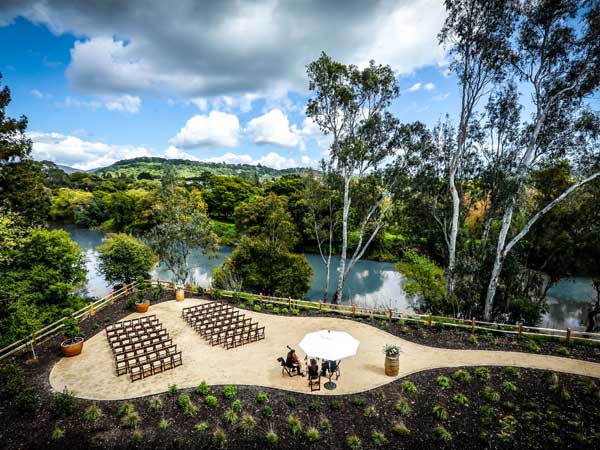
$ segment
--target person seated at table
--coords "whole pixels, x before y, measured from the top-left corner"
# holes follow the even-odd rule
[[[304,376],[300,362],[296,354],[294,349],[290,349],[286,357],[286,361],[285,362],[286,366],[292,370],[296,370],[297,371],[299,375]]]
[[[328,360],[324,360],[322,363],[321,367],[321,371],[320,375],[324,377],[326,377],[328,371],[329,373],[332,361]]]
[[[310,363],[308,367],[308,375],[310,379],[318,378],[319,374],[319,368],[317,363],[315,359],[311,358]]]

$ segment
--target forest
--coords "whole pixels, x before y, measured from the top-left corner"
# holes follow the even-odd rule
[[[178,284],[190,283],[186,260],[191,249],[200,248],[210,255],[220,245],[236,246],[231,256],[213,274],[213,287],[301,298],[309,289],[312,272],[303,253],[320,253],[326,272],[338,274],[335,286],[327,286],[324,301],[340,302],[345,278],[361,258],[393,261],[410,280],[405,289],[419,299],[420,310],[446,315],[535,324],[546,308],[546,291],[563,276],[592,276],[599,294],[588,319],[588,330],[596,329],[600,306],[600,152],[598,144],[600,118],[592,103],[600,82],[600,21],[596,10],[581,12],[572,2],[558,2],[552,7],[526,7],[518,13],[500,3],[482,9],[476,1],[471,9],[450,9],[439,41],[447,44],[462,101],[458,117],[446,116],[432,127],[422,123],[402,123],[389,111],[390,103],[400,96],[397,78],[389,66],[372,61],[365,68],[337,61],[324,53],[306,67],[310,97],[305,111],[330,139],[329,155],[314,169],[281,174],[263,168],[241,167],[238,175],[211,170],[176,171],[176,164],[153,160],[130,161],[96,173],[76,172],[68,174],[57,167],[32,160],[26,117],[12,118],[4,113],[11,99],[7,85],[0,93],[0,343],[10,342],[80,306],[85,300],[74,294],[85,278],[82,253],[65,232],[48,228],[53,223],[73,223],[80,227],[97,227],[111,234],[100,250],[104,273],[116,286],[146,276],[158,258],[174,272]],[[340,255],[340,267],[332,267],[331,255]]]

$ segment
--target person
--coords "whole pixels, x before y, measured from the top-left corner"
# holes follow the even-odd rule
[[[293,349],[288,346],[289,350],[289,351],[286,357],[286,366],[293,370],[297,371],[299,375],[304,376],[304,374],[302,371],[302,367],[294,349]]]
[[[326,360],[322,363],[321,370],[321,376],[326,377],[328,372],[330,373],[328,374],[333,374],[335,371],[337,367],[337,362],[332,360]]]
[[[317,363],[315,359],[311,358],[310,360],[310,364],[308,367],[308,374],[310,379],[317,378],[319,375],[319,368]]]

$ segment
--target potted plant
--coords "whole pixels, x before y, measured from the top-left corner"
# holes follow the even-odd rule
[[[147,312],[150,305],[150,300],[145,296],[143,291],[139,291],[136,296],[135,306],[136,312],[140,313],[144,313]]]
[[[63,324],[63,334],[66,339],[61,342],[61,349],[64,356],[69,357],[75,356],[81,353],[83,347],[84,339],[81,335],[81,330],[76,319],[72,314],[71,316],[66,317]]]
[[[386,375],[391,376],[397,376],[399,372],[399,359],[400,347],[395,344],[388,344],[384,346],[383,351],[386,355],[385,364],[385,371]]]

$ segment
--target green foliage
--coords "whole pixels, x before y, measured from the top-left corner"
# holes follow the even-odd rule
[[[16,398],[19,410],[27,414],[33,414],[38,411],[41,406],[41,398],[38,392],[33,388],[26,388],[18,394]]]
[[[409,394],[417,393],[417,389],[414,383],[410,381],[406,381],[402,383],[401,388],[401,392]]]
[[[178,398],[177,402],[178,406],[182,409],[185,415],[192,416],[196,416],[198,409],[198,407],[194,405],[190,398],[189,394],[181,394]]]
[[[436,384],[443,389],[446,389],[450,387],[450,380],[447,376],[441,375],[439,375],[436,379]]]
[[[223,397],[226,399],[234,399],[237,394],[237,390],[236,386],[232,385],[225,385],[223,389]]]
[[[238,399],[239,400],[234,400],[231,405],[232,410],[237,413],[239,414],[241,412],[242,408],[242,404],[240,400]]]
[[[272,430],[269,430],[265,435],[265,437],[266,441],[270,444],[275,444],[279,439],[278,435]]]
[[[291,433],[295,435],[296,434],[300,433],[302,429],[302,425],[300,420],[296,416],[290,415],[287,419],[287,424]]]
[[[312,443],[320,440],[321,436],[320,432],[317,428],[313,427],[309,427],[305,432],[305,436],[308,441]]]
[[[169,420],[163,418],[159,421],[158,426],[159,430],[163,431],[167,430],[170,424]]]
[[[461,406],[468,406],[468,398],[462,393],[456,393],[453,397],[454,402]]]
[[[208,423],[203,421],[204,422],[200,422],[194,426],[194,429],[199,432],[203,433],[207,431],[209,427]]]
[[[261,409],[261,414],[265,417],[270,417],[273,415],[273,411],[271,407],[267,405]]]
[[[335,411],[339,411],[341,408],[341,402],[338,400],[333,400],[329,402],[329,406],[331,410]]]
[[[355,397],[351,397],[350,402],[353,406],[355,406],[359,407],[364,406],[365,402],[365,400],[363,397],[357,396],[353,396]]]
[[[396,434],[404,436],[410,434],[410,429],[404,424],[406,423],[399,421],[401,422],[396,422],[393,429]]]
[[[170,396],[174,396],[177,395],[178,389],[177,385],[176,384],[172,384],[168,386],[168,390],[167,391]]]
[[[458,381],[467,383],[471,381],[472,377],[469,371],[465,369],[458,369],[453,373],[452,378]]]
[[[490,386],[486,386],[483,391],[483,398],[493,402],[499,402],[501,397],[499,393]]]
[[[163,408],[163,404],[162,400],[158,397],[156,397],[149,400],[149,407],[154,411],[158,411],[162,409]]]
[[[258,305],[254,305],[253,310],[256,312],[261,312],[262,310],[262,308]]]
[[[486,367],[477,367],[474,372],[476,377],[480,380],[485,381],[489,380],[491,376],[489,369]]]
[[[435,437],[444,443],[448,442],[452,439],[452,435],[446,430],[446,428],[440,425],[433,429]]]
[[[371,405],[369,406],[368,406],[364,409],[363,414],[366,417],[374,417],[378,415],[377,410],[375,406]]]
[[[122,417],[121,422],[122,426],[126,428],[136,428],[141,424],[142,420],[140,414],[136,411],[134,410],[129,412]]]
[[[371,439],[374,445],[374,446],[379,447],[384,446],[388,441],[384,434],[384,433],[374,430],[371,434]]]
[[[405,399],[401,398],[396,401],[394,408],[401,416],[405,417],[409,417],[410,416],[412,412],[412,408],[408,402]]]
[[[362,449],[362,441],[359,436],[355,435],[351,435],[346,438],[346,443],[347,447],[351,450],[358,450]]]
[[[504,381],[502,384],[502,388],[504,392],[516,392],[518,391],[518,387],[517,386],[514,382],[508,381]]]
[[[203,381],[196,387],[195,391],[197,394],[205,396],[206,395],[210,392],[210,389],[208,385],[205,381]]]
[[[474,345],[478,345],[478,340],[477,336],[473,335],[471,335],[467,340],[470,344]]]
[[[295,397],[291,396],[289,396],[286,401],[286,404],[291,408],[293,408],[297,406],[297,400]]]
[[[504,373],[515,378],[519,378],[520,376],[520,372],[518,368],[510,366],[507,366],[502,369]]]
[[[156,256],[148,246],[142,243],[133,236],[122,233],[109,235],[103,244],[97,247],[99,254],[99,264],[98,269],[109,284],[130,284],[140,277],[147,280],[150,276],[149,274],[157,260]]]
[[[100,407],[96,404],[91,405],[85,409],[83,416],[84,420],[85,420],[92,423],[98,421],[103,415],[103,413]]]
[[[256,421],[254,417],[250,414],[247,413],[242,415],[240,422],[240,427],[243,433],[248,434],[252,432],[253,432],[256,427]]]
[[[211,216],[224,219],[229,219],[233,218],[234,210],[240,205],[250,200],[252,197],[260,192],[258,188],[248,181],[238,176],[211,176],[208,181],[206,190],[204,191],[203,196],[207,204]]]
[[[557,353],[561,355],[566,357],[571,356],[571,352],[568,348],[564,346],[557,349]]]
[[[226,410],[225,411],[222,416],[222,421],[227,424],[232,425],[236,424],[238,422],[239,418],[236,412],[231,408],[230,408]]]
[[[117,411],[117,416],[121,417],[131,412],[135,411],[135,408],[133,404],[127,401],[124,401]]]
[[[0,391],[10,397],[16,396],[19,392],[24,383],[24,374],[22,369],[15,361],[11,361],[0,367]]]
[[[131,436],[131,441],[133,445],[138,445],[142,442],[143,438],[143,435],[141,431],[137,430],[134,430]]]
[[[53,430],[50,437],[52,441],[58,441],[63,439],[65,435],[65,433],[63,429],[57,426],[53,429]]]
[[[257,402],[261,404],[267,402],[268,402],[269,399],[268,394],[262,391],[257,394],[257,399],[256,397]]]
[[[204,402],[207,406],[211,407],[215,407],[217,405],[218,401],[216,397],[212,395],[207,395],[204,400]]]
[[[223,429],[219,427],[217,427],[213,433],[213,442],[216,446],[218,448],[225,448],[227,443],[227,436]]]
[[[319,400],[315,400],[311,402],[309,406],[309,409],[313,411],[318,411],[320,410],[322,406],[322,402]]]
[[[533,341],[531,341],[527,344],[526,349],[532,352],[539,353],[541,350],[540,346],[535,342]]]
[[[74,413],[77,403],[76,398],[70,393],[66,387],[62,392],[54,394],[52,401],[51,410],[54,416],[59,417],[65,417],[70,416]]]
[[[434,416],[435,417],[440,420],[446,420],[448,417],[448,412],[446,408],[441,405],[437,404],[433,406],[432,412]]]
[[[319,420],[319,428],[323,431],[330,431],[332,426],[331,423],[327,417],[323,416],[321,416]]]

